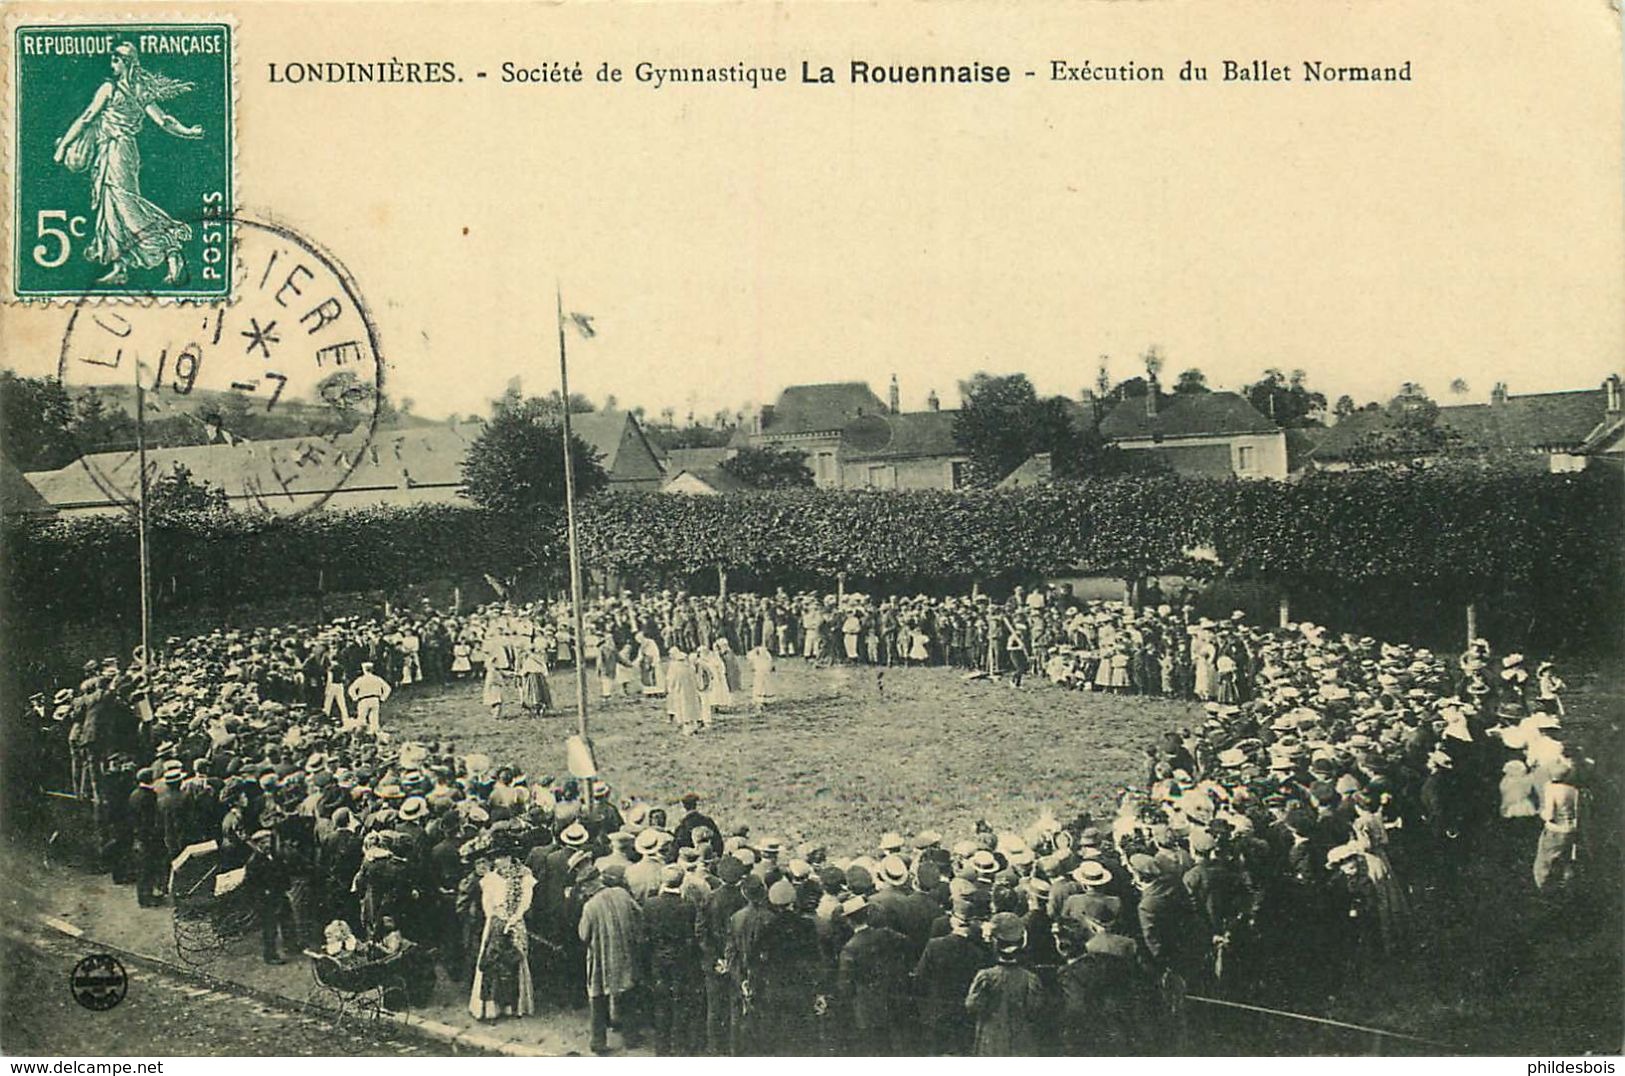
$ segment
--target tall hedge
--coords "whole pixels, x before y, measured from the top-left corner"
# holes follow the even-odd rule
[[[1575,616],[1619,615],[1625,502],[1617,474],[1499,475],[1441,472],[1410,475],[1367,473],[1315,477],[1291,484],[1152,476],[978,493],[797,491],[705,497],[649,493],[602,495],[581,507],[581,542],[588,566],[637,575],[740,569],[756,577],[852,574],[868,578],[966,578],[1080,570],[1125,576],[1192,568],[1293,586],[1413,586],[1433,588],[1463,602],[1504,596],[1576,610]],[[152,532],[153,581],[166,601],[230,604],[292,594],[379,589],[469,573],[559,575],[565,549],[559,518],[520,523],[468,505],[317,513],[286,521],[230,516]],[[10,610],[56,622],[94,618],[100,608],[129,608],[136,600],[135,529],[128,517],[6,522],[3,583]]]

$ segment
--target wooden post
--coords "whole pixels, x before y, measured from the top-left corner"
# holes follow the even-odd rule
[[[841,571],[837,573],[837,592],[838,604],[844,605],[845,590],[847,575],[846,571]]]
[[[726,569],[722,565],[718,565],[716,570],[718,579],[719,591],[719,599],[725,599],[727,596],[727,587],[728,577]]]
[[[324,623],[326,622],[324,597],[325,593],[325,572],[324,568],[319,567],[316,594],[317,620]]]
[[[460,585],[454,585],[453,596],[453,614],[456,615],[460,614],[461,600],[461,594]]]
[[[1471,646],[1473,640],[1479,637],[1477,623],[1477,610],[1476,603],[1470,602],[1466,606],[1466,621],[1467,647]]]
[[[1280,593],[1278,609],[1279,613],[1278,627],[1285,628],[1291,621],[1290,596],[1288,592],[1284,590]]]

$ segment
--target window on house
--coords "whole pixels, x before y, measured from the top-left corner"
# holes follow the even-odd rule
[[[1256,470],[1256,448],[1249,446],[1237,446],[1236,469],[1238,473],[1246,473]]]

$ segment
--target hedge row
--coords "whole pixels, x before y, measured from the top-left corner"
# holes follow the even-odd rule
[[[847,573],[865,578],[983,578],[1076,570],[1125,576],[1192,569],[1292,585],[1308,583],[1411,585],[1438,588],[1463,601],[1513,593],[1540,594],[1544,600],[1584,594],[1588,603],[1620,594],[1625,502],[1617,475],[1361,474],[1316,477],[1296,484],[1225,482],[1169,476],[1121,478],[1014,491],[896,493],[804,491],[711,497],[613,493],[582,506],[581,543],[587,565],[637,577],[725,568],[761,577]],[[474,573],[561,578],[564,542],[559,518],[521,523],[467,505],[321,513],[272,522],[238,515],[152,531],[153,579],[163,602],[204,601],[227,605],[292,594],[379,589]],[[49,622],[78,621],[136,601],[136,530],[128,517],[6,522],[3,583],[11,609]]]

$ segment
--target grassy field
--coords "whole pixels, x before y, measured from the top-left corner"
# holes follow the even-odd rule
[[[616,793],[666,805],[691,788],[724,827],[747,822],[755,833],[824,843],[834,856],[871,850],[882,831],[938,829],[951,841],[969,835],[980,818],[999,830],[1026,828],[1045,807],[1064,820],[1081,810],[1107,816],[1116,789],[1143,779],[1142,747],[1165,731],[1201,721],[1200,707],[1183,702],[1068,692],[1035,680],[1021,690],[939,669],[888,669],[882,692],[871,669],[812,669],[792,660],[779,672],[779,698],[763,717],[724,713],[709,733],[681,737],[667,725],[662,702],[626,699],[600,705],[592,678],[592,733],[600,764]],[[1587,887],[1581,900],[1562,906],[1545,905],[1534,896],[1527,866],[1533,849],[1492,848],[1471,856],[1460,891],[1415,893],[1419,937],[1409,958],[1367,967],[1352,981],[1347,969],[1328,967],[1326,996],[1270,999],[1284,1008],[1409,1033],[1470,1053],[1616,1053],[1621,1047],[1621,909],[1618,744],[1625,689],[1619,668],[1570,670],[1570,729],[1582,729],[1600,762]],[[402,692],[387,707],[386,725],[407,739],[454,739],[458,752],[484,751],[537,777],[564,772],[563,740],[574,731],[574,678],[565,669],[551,683],[564,715],[496,722],[479,703],[477,683]],[[1303,1038],[1304,1024],[1228,1013],[1226,1050],[1273,1053],[1346,1053],[1370,1050],[1376,1040],[1334,1031],[1325,1038]]]
[[[591,679],[591,731],[599,763],[617,794],[670,805],[687,789],[702,795],[708,812],[725,826],[748,822],[756,833],[825,843],[834,855],[869,850],[885,830],[937,829],[952,839],[971,835],[979,818],[1001,830],[1026,828],[1046,806],[1063,820],[1080,810],[1109,813],[1114,789],[1143,779],[1141,747],[1166,730],[1200,720],[1200,708],[1186,703],[1068,692],[1032,680],[1022,689],[987,681],[966,681],[956,672],[939,669],[888,669],[882,692],[872,669],[810,669],[797,660],[780,668],[777,700],[759,717],[740,712],[718,714],[711,731],[687,738],[666,723],[663,700],[597,700],[597,679]],[[575,731],[573,678],[567,668],[551,678],[563,716],[495,721],[480,704],[475,683],[402,694],[388,706],[385,724],[412,739],[454,738],[460,752],[478,751],[521,765],[532,776],[564,773],[563,739]]]

